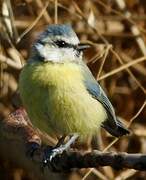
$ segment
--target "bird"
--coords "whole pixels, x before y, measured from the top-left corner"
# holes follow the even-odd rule
[[[19,90],[21,99],[31,121],[33,126],[36,127],[50,135],[55,134],[64,137],[68,135],[70,136],[70,140],[64,145],[60,145],[60,147],[54,147],[48,158],[44,158],[44,163],[48,163],[48,159],[51,161],[54,156],[59,153],[62,152],[72,144],[77,138],[82,137],[85,139],[90,135],[98,133],[100,127],[101,127],[108,131],[112,136],[118,137],[129,134],[129,130],[124,125],[117,117],[114,109],[106,94],[92,74],[84,61],[83,54],[83,50],[89,48],[89,44],[81,43],[80,42],[75,32],[70,24],[51,24],[40,34],[33,44],[31,50],[30,55],[26,64],[21,71],[19,81]]]

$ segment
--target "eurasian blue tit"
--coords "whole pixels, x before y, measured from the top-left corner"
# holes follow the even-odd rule
[[[49,134],[64,135],[76,134],[74,141],[78,136],[78,135],[84,138],[97,133],[100,127],[104,128],[111,134],[117,137],[128,134],[129,132],[117,118],[113,107],[105,93],[83,61],[83,50],[87,48],[89,45],[81,44],[76,34],[70,25],[59,24],[61,25],[49,25],[46,29],[33,44],[30,56],[20,75],[19,86],[20,96],[32,123],[35,126]]]

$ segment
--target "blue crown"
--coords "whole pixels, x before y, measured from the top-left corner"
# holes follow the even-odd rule
[[[41,34],[40,35],[39,39],[42,39],[47,37],[48,36],[67,36],[65,37],[69,36],[68,37],[72,36],[76,36],[76,35],[71,26],[72,25],[66,24],[52,24],[54,25],[49,25],[43,33]]]

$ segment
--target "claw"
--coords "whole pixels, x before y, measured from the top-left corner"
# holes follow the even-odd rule
[[[71,144],[75,143],[74,142],[78,137],[78,135],[76,134],[74,135],[73,135],[67,143],[63,145],[60,145],[60,141],[56,146],[57,147],[49,147],[51,146],[46,147],[46,149],[44,151],[43,161],[43,165],[44,167],[46,166],[50,166],[52,161],[54,157],[61,154],[65,151],[70,148]]]
[[[44,151],[43,161],[43,165],[45,166],[51,163],[53,158],[57,155],[62,154],[65,149],[61,147],[54,148],[52,147],[46,147],[46,149]]]
[[[43,167],[46,167],[49,163],[49,158],[51,154],[53,147],[49,146],[47,146],[44,151],[43,158]]]
[[[49,158],[50,162],[51,162],[53,158],[57,155],[62,154],[65,150],[66,149],[62,146],[61,145],[60,147],[53,149],[51,154]]]

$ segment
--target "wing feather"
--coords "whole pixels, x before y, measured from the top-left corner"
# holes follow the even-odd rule
[[[105,93],[101,87],[95,79],[92,74],[88,67],[87,68],[86,64],[82,63],[81,66],[82,71],[84,79],[83,79],[85,86],[87,90],[92,96],[94,98],[100,102],[104,107],[107,113],[108,119],[103,122],[101,126],[107,130],[108,132],[117,137],[120,136],[124,135],[129,133],[129,132],[124,126],[116,117],[114,109],[111,103]]]

